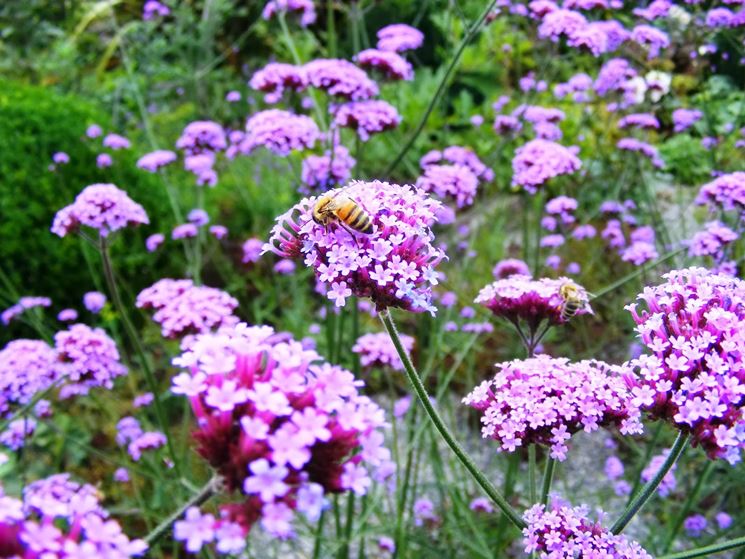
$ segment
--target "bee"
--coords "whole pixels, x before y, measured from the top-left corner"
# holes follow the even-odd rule
[[[352,198],[342,192],[332,194],[324,194],[317,200],[312,212],[312,217],[314,221],[320,225],[327,226],[335,220],[345,227],[362,234],[369,234],[373,232],[373,224],[370,215]]]
[[[568,281],[561,286],[559,292],[563,300],[561,307],[561,319],[565,322],[569,320],[573,317],[581,310],[587,308],[588,304],[587,295],[575,282]]]

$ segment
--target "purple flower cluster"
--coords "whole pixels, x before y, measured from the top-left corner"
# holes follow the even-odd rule
[[[673,111],[672,114],[672,118],[674,126],[674,132],[679,133],[686,130],[703,118],[703,114],[700,110],[680,108]]]
[[[303,68],[291,64],[283,63],[269,63],[263,68],[255,72],[249,81],[249,85],[252,89],[265,92],[266,94],[264,98],[267,103],[275,103],[280,100],[285,90],[302,91],[307,85],[307,80]]]
[[[312,0],[270,0],[265,6],[262,12],[262,16],[265,20],[269,20],[279,13],[296,13],[300,15],[300,24],[304,27],[311,25],[316,21],[317,16],[314,4]]]
[[[51,387],[58,378],[58,370],[54,367],[57,355],[53,348],[41,340],[18,339],[8,343],[0,352],[0,418],[11,414],[14,408],[28,404],[36,394],[44,391]]]
[[[131,225],[145,224],[149,223],[148,217],[144,209],[130,198],[125,191],[121,190],[112,184],[93,184],[85,188],[76,198],[74,203],[59,210],[55,216],[51,230],[55,234],[62,237],[77,230],[81,225],[97,229],[102,237],[107,237],[110,233]]]
[[[194,155],[204,153],[213,153],[224,150],[227,146],[227,141],[224,129],[220,124],[210,121],[194,121],[187,125],[178,139],[176,143],[177,148],[184,151],[188,155]]]
[[[513,173],[513,183],[522,187],[531,194],[535,194],[540,186],[544,185],[548,180],[561,175],[574,173],[581,168],[582,163],[572,150],[554,142],[541,139],[535,139],[518,148],[512,161]]]
[[[366,100],[343,104],[337,108],[334,117],[334,122],[337,126],[350,128],[356,131],[362,141],[367,141],[371,135],[395,128],[401,123],[401,117],[395,107],[383,100]]]
[[[117,425],[117,433],[116,442],[121,446],[126,446],[129,455],[135,461],[139,461],[144,451],[158,449],[166,444],[166,438],[161,432],[147,432],[143,431],[139,422],[136,418],[129,416],[119,421]]]
[[[392,24],[378,30],[377,35],[378,40],[377,44],[377,48],[382,51],[401,52],[417,49],[423,44],[424,38],[424,34],[415,28],[405,24]]]
[[[659,168],[664,168],[665,163],[660,156],[658,149],[649,144],[633,138],[622,138],[617,143],[617,148],[621,150],[640,153],[649,159],[654,167]]]
[[[384,333],[370,333],[359,337],[352,348],[352,351],[360,356],[360,362],[363,367],[369,369],[376,368],[391,369],[395,371],[404,371],[404,366],[388,334]],[[415,341],[413,337],[406,335],[401,335],[401,341],[407,352],[411,354]]]
[[[634,404],[648,411],[652,417],[665,419],[692,436],[693,444],[701,445],[711,459],[723,457],[732,463],[739,461],[741,451],[745,446],[745,420],[742,415],[745,398],[745,367],[741,358],[745,353],[745,282],[736,278],[712,273],[702,268],[689,268],[670,272],[664,276],[665,284],[647,288],[637,297],[645,301],[647,309],[638,313],[635,303],[626,307],[631,312],[642,342],[651,353],[634,359],[631,364],[637,374],[629,379],[634,397]]]
[[[456,165],[429,165],[424,168],[424,173],[416,180],[416,186],[427,192],[431,192],[440,199],[452,198],[459,209],[473,204],[478,188],[478,179],[468,166],[458,164]]]
[[[630,39],[648,50],[648,59],[656,58],[662,49],[666,48],[670,45],[670,41],[668,35],[659,29],[651,26],[642,24],[635,26],[631,32]]]
[[[278,218],[265,249],[287,258],[296,258],[303,254],[307,265],[313,268],[319,281],[330,288],[327,295],[338,306],[344,306],[346,298],[352,296],[371,298],[379,311],[388,307],[397,307],[416,312],[435,310],[431,303],[431,286],[438,284],[438,274],[434,268],[446,255],[432,245],[433,236],[429,228],[440,204],[412,186],[403,186],[375,181],[369,182],[353,181],[342,190],[329,191],[330,196],[344,195],[353,201],[370,216],[373,232],[367,235],[354,232],[334,221],[327,226],[315,223],[311,216],[315,198],[305,199]]]
[[[713,221],[706,224],[705,230],[699,232],[694,235],[689,244],[688,249],[689,256],[714,256],[715,260],[719,260],[718,256],[722,256],[724,247],[738,239],[738,234],[727,226],[718,221]]]
[[[95,487],[71,482],[69,474],[59,474],[29,484],[24,490],[22,501],[6,495],[0,486],[0,551],[4,557],[15,557],[27,559],[77,559],[99,557],[111,559],[123,559],[143,555],[148,548],[143,540],[131,540],[124,534],[116,521],[108,518],[108,512],[101,507],[99,494]]]
[[[413,67],[409,62],[396,52],[376,49],[365,49],[359,53],[353,58],[360,67],[368,69],[372,68],[381,71],[389,80],[412,80],[414,75]]]
[[[524,518],[528,526],[523,530],[524,540],[524,549],[527,554],[536,553],[540,559],[573,559],[577,557],[590,558],[627,559],[653,559],[637,542],[631,541],[621,535],[614,535],[599,523],[591,521],[588,517],[589,510],[586,506],[572,507],[563,503],[553,502],[548,510],[544,504],[536,504],[525,512]]]
[[[164,278],[144,290],[137,296],[136,307],[155,310],[152,320],[161,325],[162,335],[167,338],[178,338],[190,334],[203,333],[219,327],[232,325],[238,323],[238,318],[232,314],[238,306],[238,301],[227,293],[215,288],[204,286],[197,286],[189,279],[176,280]]]
[[[47,307],[51,306],[52,302],[48,297],[43,297],[25,296],[20,298],[17,303],[5,309],[0,315],[0,322],[7,326],[10,322],[28,310],[37,307]]]
[[[641,480],[645,483],[649,482],[659,471],[667,458],[669,451],[653,456],[650,460],[648,465],[641,471]],[[675,490],[677,483],[675,472],[678,465],[674,464],[663,478],[657,489],[658,494],[662,497],[667,497],[671,492]]]
[[[330,95],[337,96],[353,101],[367,100],[378,94],[378,86],[364,71],[345,59],[316,59],[304,65],[303,70],[309,85],[325,91]]]
[[[499,261],[492,270],[493,277],[498,280],[507,278],[515,275],[519,275],[529,277],[531,274],[527,263],[519,259],[510,258]]]
[[[745,210],[745,172],[733,172],[735,173],[725,174],[702,186],[696,199],[696,203],[700,205],[707,205],[712,212],[727,211],[736,210],[742,214]]]
[[[660,124],[655,115],[648,113],[633,113],[625,116],[618,121],[618,126],[621,130],[629,127],[633,127],[643,129],[659,129]]]
[[[301,176],[303,183],[312,191],[324,191],[344,183],[351,177],[351,171],[357,162],[350,154],[347,148],[341,145],[336,145],[332,154],[328,149],[323,155],[310,155],[303,160]]]
[[[214,543],[216,551],[220,554],[227,554],[236,555],[241,553],[246,547],[247,530],[239,524],[223,518],[216,519],[211,513],[202,514],[197,507],[190,507],[186,512],[183,520],[174,523],[174,540],[185,542],[186,551],[197,553],[207,544]],[[276,519],[281,522],[281,518]]]
[[[136,163],[137,167],[152,173],[156,173],[159,169],[176,161],[177,156],[173,151],[167,150],[157,150],[141,156]]]
[[[430,151],[420,159],[420,167],[425,170],[428,166],[442,163],[443,161],[454,165],[461,165],[469,168],[474,175],[481,181],[489,182],[494,179],[494,172],[486,166],[470,148],[454,145],[446,148],[441,151],[437,150]]]
[[[131,145],[130,140],[118,134],[110,133],[105,136],[102,142],[102,145],[109,148],[113,150],[128,149]]]
[[[243,500],[223,507],[224,517],[240,524],[247,531],[258,519],[265,530],[276,537],[284,538],[293,536],[292,520],[297,510],[313,522],[318,519],[330,493],[352,492],[363,495],[372,483],[373,470],[390,471],[390,453],[383,445],[382,427],[386,425],[383,410],[357,390],[363,385],[350,372],[320,361],[318,355],[290,337],[276,334],[271,327],[240,324],[211,334],[201,334],[185,343],[183,352],[173,363],[188,370],[173,379],[172,392],[189,397],[197,422],[195,437],[198,451],[223,477],[229,490],[241,492]]]
[[[497,440],[500,450],[512,452],[518,447],[533,443],[549,446],[552,458],[563,461],[568,449],[566,443],[573,434],[581,430],[592,432],[601,426],[616,425],[625,435],[642,432],[639,409],[632,404],[632,397],[622,375],[628,370],[598,361],[585,361],[571,363],[566,359],[540,355],[533,358],[497,364],[498,372],[494,379],[481,383],[462,402],[482,412],[482,437]]]
[[[158,17],[167,17],[170,13],[170,8],[167,6],[156,0],[147,0],[144,5],[142,17],[144,21],[150,21]]]
[[[262,146],[278,156],[288,156],[292,150],[312,149],[321,136],[320,131],[312,118],[277,109],[271,109],[256,113],[247,120],[245,136],[239,145],[240,152],[247,154]]]

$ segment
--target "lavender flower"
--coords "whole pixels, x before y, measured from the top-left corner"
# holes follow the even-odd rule
[[[396,108],[384,101],[378,100],[369,100],[349,103],[339,106],[334,117],[334,122],[337,126],[350,128],[356,131],[362,141],[367,141],[371,135],[395,128],[400,124],[401,118]]]
[[[167,150],[156,150],[141,157],[137,162],[137,167],[153,173],[157,172],[159,169],[176,161],[177,157],[174,152]]]
[[[104,137],[103,142],[103,146],[115,150],[126,149],[131,146],[131,142],[126,138],[120,135],[113,133],[111,133]]]
[[[584,16],[578,12],[565,9],[553,10],[545,14],[538,29],[538,36],[542,38],[548,38],[555,42],[563,35],[570,36],[586,27],[588,22]]]
[[[264,243],[259,238],[251,238],[246,240],[242,246],[243,255],[242,262],[247,263],[256,263],[260,259]]]
[[[695,109],[687,109],[681,108],[673,111],[672,116],[674,127],[674,132],[679,133],[684,131],[691,127],[703,117],[703,113],[699,110]]]
[[[384,51],[401,52],[417,49],[423,44],[424,38],[424,34],[415,28],[405,24],[392,24],[378,30],[377,35],[378,40],[377,44],[377,48]]]
[[[294,150],[312,149],[320,137],[320,132],[315,122],[308,116],[294,114],[284,110],[273,109],[259,112],[250,117],[246,124],[246,135],[239,145],[241,153],[248,154],[262,145],[276,155],[287,156]]]
[[[71,322],[77,320],[78,316],[78,312],[76,310],[71,308],[66,308],[68,309],[63,309],[59,312],[57,316],[57,320],[61,322]]]
[[[18,302],[4,310],[0,315],[0,322],[7,326],[10,322],[28,310],[40,307],[47,307],[51,306],[52,302],[48,297],[41,297],[25,296],[20,298]]]
[[[535,194],[538,188],[554,177],[575,172],[581,168],[581,162],[571,150],[551,141],[537,139],[531,141],[517,149],[512,162],[513,172],[513,183],[522,187],[530,193]]]
[[[176,147],[182,150],[188,155],[195,155],[203,153],[213,153],[224,150],[227,146],[227,142],[225,132],[220,124],[210,121],[194,121],[187,125],[178,139],[176,143]]]
[[[640,45],[647,48],[649,59],[656,58],[662,49],[666,48],[671,44],[668,35],[664,32],[652,26],[642,24],[635,26],[631,32],[630,39]]]
[[[69,163],[70,159],[69,155],[64,152],[55,152],[52,157],[53,163],[56,165],[63,165]]]
[[[312,0],[270,0],[265,6],[262,12],[262,16],[266,21],[272,18],[278,13],[295,13],[300,15],[300,22],[301,26],[306,27],[313,24],[316,20],[317,16],[314,4]]]
[[[275,103],[280,100],[285,90],[301,91],[307,87],[307,80],[303,68],[294,65],[283,63],[269,63],[263,68],[254,73],[249,83],[250,88],[258,91],[262,91],[266,93],[264,100],[268,103]]]
[[[648,465],[641,471],[641,480],[645,483],[649,482],[659,471],[667,458],[669,450],[651,457]],[[658,494],[663,498],[668,496],[671,492],[675,490],[677,482],[674,471],[678,468],[675,463],[665,475],[657,489]]]
[[[165,235],[158,233],[148,236],[145,242],[146,248],[148,252],[154,252],[165,240]]]
[[[113,160],[110,154],[105,153],[97,154],[96,162],[96,166],[100,169],[108,168],[113,164]]]
[[[101,127],[96,124],[92,124],[87,127],[86,132],[86,136],[91,139],[93,139],[101,136],[103,132]]]
[[[724,247],[738,239],[738,235],[734,231],[720,222],[713,221],[706,224],[706,229],[695,234],[689,244],[688,250],[689,256],[721,256]]]
[[[337,96],[353,101],[367,100],[378,94],[378,87],[375,82],[370,79],[365,72],[347,60],[339,59],[316,59],[303,66],[303,71],[306,76],[309,85],[325,91],[330,95]]]
[[[500,451],[514,452],[517,447],[533,443],[550,447],[551,458],[564,461],[568,449],[566,443],[573,433],[580,431],[591,432],[602,426],[615,425],[625,434],[641,433],[640,412],[631,402],[632,397],[622,377],[628,370],[598,361],[584,361],[572,364],[568,360],[541,356],[497,364],[498,372],[493,380],[484,382],[473,390],[462,402],[482,412],[482,437],[497,440]]]
[[[620,119],[617,126],[622,129],[630,127],[634,127],[642,129],[659,129],[660,125],[659,121],[653,114],[645,113],[636,113],[627,115]]]
[[[647,143],[638,140],[634,138],[623,138],[618,141],[616,145],[618,149],[633,152],[640,153],[649,159],[656,168],[664,168],[665,163],[660,156],[657,148]]]
[[[416,186],[427,192],[433,193],[439,198],[443,199],[450,198],[455,200],[457,207],[461,208],[473,204],[478,187],[478,179],[468,166],[460,165],[430,165],[424,168],[424,174],[417,179]]]
[[[304,183],[312,190],[324,191],[328,189],[344,183],[351,177],[351,171],[357,162],[350,154],[346,147],[338,145],[334,147],[333,157],[330,151],[326,151],[323,155],[310,155],[303,160],[301,176]]]
[[[172,239],[177,240],[189,238],[193,238],[197,237],[198,233],[198,228],[196,224],[190,223],[187,223],[178,225],[172,230],[171,237]]]
[[[413,187],[379,182],[353,181],[342,191],[364,209],[372,220],[373,232],[369,235],[353,233],[334,222],[326,227],[313,222],[311,215],[314,199],[304,199],[285,214],[278,217],[269,242],[265,248],[283,257],[296,258],[304,253],[306,265],[315,269],[317,280],[330,288],[327,296],[338,306],[343,306],[348,296],[371,297],[379,311],[387,307],[398,307],[415,312],[435,310],[431,303],[431,286],[438,283],[435,267],[444,257],[444,253],[432,245],[432,236],[429,227],[440,204]],[[331,196],[340,191],[330,191]]]
[[[413,69],[412,65],[396,52],[374,49],[366,49],[358,53],[354,58],[355,62],[360,66],[367,69],[373,68],[378,70],[383,73],[386,78],[393,80],[412,80],[414,75]]]
[[[499,261],[492,270],[493,277],[498,280],[508,278],[514,275],[518,275],[530,277],[530,270],[527,264],[523,260],[510,258]]]
[[[695,538],[700,537],[707,526],[707,520],[702,514],[695,514],[685,518],[683,526],[688,536]]]
[[[428,166],[440,163],[444,161],[456,165],[462,165],[467,167],[481,180],[488,182],[494,180],[494,172],[486,166],[470,148],[455,145],[448,147],[441,151],[437,150],[433,150],[424,155],[420,160],[420,167],[425,170]]]
[[[351,350],[360,356],[360,363],[364,368],[369,369],[377,368],[390,369],[396,371],[403,371],[404,367],[396,350],[391,341],[390,337],[385,333],[377,333],[373,334],[366,334],[358,338]],[[401,342],[410,355],[414,347],[414,338],[406,335],[401,335]]]
[[[90,312],[96,314],[100,312],[103,308],[106,303],[106,296],[102,293],[95,291],[85,293],[83,299],[83,303],[86,309]]]
[[[712,212],[721,210],[728,211],[736,210],[741,213],[745,210],[745,172],[736,172],[720,176],[713,181],[702,186],[696,199],[696,203],[700,205],[707,205]]]
[[[37,393],[43,392],[53,385],[59,378],[58,371],[55,367],[56,355],[55,351],[42,340],[17,339],[10,342],[0,351],[0,418],[11,414],[14,408],[23,406],[29,403]]]
[[[147,0],[144,5],[142,17],[144,21],[149,21],[154,19],[157,17],[167,17],[170,13],[170,8],[167,6],[156,0]]]

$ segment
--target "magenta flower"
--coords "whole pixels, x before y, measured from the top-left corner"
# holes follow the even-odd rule
[[[10,322],[28,310],[34,308],[51,306],[52,302],[48,297],[43,297],[25,296],[20,298],[18,302],[4,310],[0,315],[0,322],[7,326]]]
[[[695,109],[687,109],[681,108],[673,111],[672,113],[672,117],[674,125],[674,132],[679,133],[684,131],[691,127],[703,117],[703,113],[699,110]]]
[[[531,276],[530,270],[527,263],[519,259],[505,259],[498,262],[493,269],[492,272],[493,277],[498,280],[507,278],[514,275],[519,275],[529,277]]]
[[[94,184],[85,188],[76,198],[73,204],[67,206],[58,211],[54,219],[51,231],[61,237],[77,230],[81,225],[97,229],[103,238],[113,232],[131,225],[145,224],[149,223],[148,217],[144,209],[130,198],[125,191],[118,189],[114,184]]]
[[[144,21],[149,21],[154,19],[157,17],[167,17],[170,13],[170,8],[167,6],[156,0],[147,0],[143,7],[143,14],[142,16]]]
[[[113,164],[113,160],[110,154],[105,153],[97,154],[96,163],[97,167],[101,169],[108,168]]]
[[[544,185],[548,180],[561,175],[574,173],[580,169],[582,163],[570,149],[548,140],[537,139],[531,141],[517,149],[512,162],[513,172],[513,183],[522,187],[531,194],[535,194],[540,186]]]
[[[416,186],[427,192],[431,192],[441,199],[452,198],[456,203],[456,207],[461,208],[473,204],[478,187],[478,178],[469,168],[463,165],[430,165],[425,167],[423,175],[417,179]]]
[[[339,59],[315,59],[303,66],[303,71],[310,86],[326,91],[329,95],[338,96],[353,101],[367,100],[378,94],[378,86],[365,72],[347,60]]]
[[[0,418],[11,414],[16,407],[21,407],[29,403],[37,393],[45,391],[57,381],[59,377],[57,368],[55,368],[56,355],[55,350],[41,340],[18,339],[10,342],[0,351]]]
[[[645,483],[649,482],[661,468],[667,458],[669,451],[653,456],[650,460],[648,465],[641,471],[641,480]],[[677,468],[677,464],[673,464],[669,471],[666,473],[657,489],[658,494],[663,498],[668,496],[676,487],[677,481],[674,473]]]
[[[373,135],[396,127],[401,123],[401,118],[396,108],[384,101],[378,100],[367,100],[344,104],[337,108],[334,117],[334,123],[340,127],[350,128],[356,131],[362,141],[366,141]]]
[[[100,312],[103,308],[106,303],[107,298],[104,294],[96,291],[94,291],[85,293],[83,299],[83,303],[86,309],[90,312],[96,314]]]
[[[317,16],[314,4],[312,0],[270,0],[265,6],[262,12],[262,16],[266,21],[272,18],[278,13],[293,13],[300,16],[300,22],[301,26],[306,27],[313,24],[316,20]]]
[[[431,303],[431,286],[438,283],[435,267],[446,255],[432,245],[432,234],[429,229],[440,203],[427,197],[422,191],[411,187],[374,181],[370,182],[352,181],[346,188],[328,193],[335,196],[341,192],[353,200],[370,216],[373,227],[372,233],[366,235],[353,232],[334,222],[325,227],[316,223],[310,218],[315,198],[304,199],[285,214],[278,217],[269,242],[264,249],[288,258],[296,258],[303,254],[307,265],[315,270],[317,279],[329,289],[328,297],[334,299],[337,306],[343,306],[346,298],[352,295],[371,298],[379,311],[388,307],[398,307],[415,312],[435,310]]]
[[[278,156],[288,156],[292,150],[312,149],[320,137],[320,132],[315,122],[308,116],[294,114],[283,110],[272,109],[256,113],[246,121],[246,134],[239,146],[241,153],[249,154],[261,145]]]
[[[195,286],[191,280],[177,280],[165,278],[158,281],[150,287],[145,289],[137,296],[136,307],[155,310],[152,320],[161,325],[162,335],[167,338],[179,338],[188,334],[203,333],[222,326],[233,325],[239,321],[233,314],[238,305],[238,301],[225,292],[215,288],[204,286]]]
[[[745,172],[733,172],[735,173],[725,174],[702,186],[696,199],[697,205],[707,205],[711,212],[736,210],[741,213],[745,210]]]
[[[224,150],[227,146],[227,141],[224,129],[220,124],[210,121],[195,121],[188,124],[183,131],[176,143],[177,148],[184,151],[188,155],[194,155],[204,153],[213,153]]]
[[[113,133],[111,133],[104,137],[103,142],[103,146],[115,150],[126,149],[131,146],[131,142],[126,138],[120,135]]]
[[[250,238],[243,243],[242,247],[243,255],[242,262],[247,263],[256,263],[260,259],[264,243],[259,238]]]
[[[63,165],[69,163],[70,159],[69,155],[64,152],[55,152],[52,157],[53,163],[57,165]]]
[[[634,138],[623,138],[618,141],[616,145],[618,149],[628,151],[640,153],[651,160],[653,166],[664,169],[665,163],[660,156],[657,148],[647,143],[638,140]]]
[[[619,128],[624,129],[629,127],[633,127],[641,129],[659,129],[660,125],[659,121],[653,114],[645,113],[633,113],[625,116],[619,120],[618,125]]]
[[[280,100],[285,90],[301,91],[307,87],[307,80],[303,68],[291,64],[283,63],[269,63],[263,68],[255,72],[249,81],[249,85],[252,89],[266,93],[264,98],[267,103],[275,103]]]
[[[174,162],[177,158],[176,154],[172,151],[168,150],[157,150],[144,155],[137,160],[137,167],[150,172],[155,173],[161,168]]]
[[[415,28],[405,24],[392,24],[379,29],[376,34],[378,39],[377,48],[382,51],[401,52],[417,49],[423,44],[424,38],[424,34]]]
[[[702,268],[688,268],[667,273],[663,284],[647,288],[637,297],[644,300],[648,309],[638,313],[635,303],[627,307],[637,325],[636,329],[649,353],[630,362],[637,374],[629,380],[636,403],[654,418],[664,419],[691,436],[694,445],[701,445],[711,459],[724,458],[732,464],[740,460],[740,452],[745,446],[745,421],[742,413],[745,390],[745,370],[739,357],[745,353],[745,282],[736,278],[712,273]]]
[[[648,50],[648,59],[656,58],[662,49],[666,48],[670,45],[670,41],[668,35],[659,29],[651,26],[642,24],[635,26],[631,32],[630,39]]]
[[[388,79],[395,80],[412,80],[414,75],[413,68],[411,64],[395,51],[390,51],[374,49],[366,49],[358,53],[354,58],[355,62],[360,66],[367,69],[373,68],[378,70],[384,74]]]
[[[165,241],[165,237],[163,234],[157,233],[147,237],[145,242],[146,248],[148,252],[153,252]]]
[[[351,171],[357,162],[349,153],[347,147],[336,145],[332,154],[328,149],[323,155],[310,155],[303,160],[301,177],[304,183],[311,190],[324,191],[344,183],[351,177]]]
[[[371,333],[359,337],[352,348],[352,351],[360,356],[360,363],[364,368],[369,369],[377,368],[390,369],[396,371],[403,371],[404,367],[396,350],[391,341],[390,337],[385,333]],[[408,354],[411,354],[415,341],[413,337],[406,335],[400,335],[402,343],[406,349]]]
[[[588,507],[571,507],[567,504],[555,501],[551,504],[549,510],[544,504],[536,504],[525,512],[524,518],[528,525],[523,531],[525,552],[529,554],[534,553],[541,559],[584,557],[604,557],[618,559],[654,559],[636,542],[632,541],[621,535],[614,535],[600,524],[588,518]]]
[[[551,457],[561,461],[566,458],[567,447],[566,442],[577,431],[593,432],[601,426],[617,425],[625,435],[642,432],[639,409],[632,403],[632,396],[622,375],[630,373],[626,369],[609,365],[599,361],[586,361],[571,363],[566,359],[541,356],[497,364],[498,372],[493,380],[483,382],[462,402],[482,412],[482,437],[497,440],[500,451],[513,452],[518,447],[533,443],[550,447]]]
[[[171,235],[171,239],[177,240],[189,238],[193,238],[197,237],[198,233],[198,226],[193,223],[186,223],[178,225],[172,230]]]
[[[491,182],[494,178],[494,172],[486,166],[470,148],[454,145],[448,147],[441,151],[433,150],[424,155],[420,160],[420,168],[425,169],[429,166],[444,162],[456,165],[462,165],[469,168],[474,175],[485,182]]]

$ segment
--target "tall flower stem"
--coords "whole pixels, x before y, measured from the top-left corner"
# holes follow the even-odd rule
[[[531,444],[528,448],[528,456],[529,460],[528,467],[528,487],[529,503],[536,503],[536,449],[534,444]]]
[[[711,555],[732,549],[745,546],[745,536],[719,543],[706,546],[696,549],[661,556],[657,559],[691,559]]]
[[[143,538],[150,547],[167,532],[175,522],[179,520],[190,507],[199,506],[205,502],[217,492],[222,482],[220,477],[216,475],[212,478],[196,493],[177,510],[170,515]]]
[[[522,519],[474,462],[454,437],[430,401],[427,391],[407,352],[402,343],[393,319],[389,311],[385,309],[380,312],[381,320],[393,343],[404,365],[408,379],[412,386],[419,400],[433,424],[446,443],[455,454],[457,458],[473,477],[476,482],[508,518],[519,530],[527,526]]]
[[[612,534],[619,534],[627,525],[640,509],[644,506],[654,493],[665,476],[674,465],[689,443],[690,435],[680,431],[665,461],[654,476],[644,485],[640,491],[627,506],[619,519],[615,522],[611,528]]]
[[[556,466],[556,460],[547,455],[542,485],[540,502],[545,505],[547,504],[551,486],[552,484]]]
[[[105,278],[115,307],[123,323],[128,336],[138,355],[149,389],[153,396],[157,420],[160,428],[166,438],[168,452],[173,463],[176,475],[181,478],[181,472],[178,458],[173,446],[166,421],[155,376],[139,336],[122,301],[115,277],[110,255],[108,242],[104,236],[100,238],[100,250],[102,258]]]

